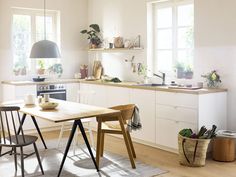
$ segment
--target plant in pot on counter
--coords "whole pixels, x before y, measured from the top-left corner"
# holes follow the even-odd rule
[[[206,79],[207,85],[209,88],[215,88],[219,87],[219,86],[221,82],[220,75],[216,72],[218,71],[215,70],[211,71],[211,72],[201,76]]]
[[[185,78],[188,79],[192,79],[193,77],[193,70],[191,66],[190,65],[186,67],[185,72]]]
[[[90,30],[86,30],[86,29],[81,31],[82,34],[87,34],[88,36],[88,38],[87,38],[90,42],[90,46],[91,48],[95,48],[99,47],[99,46],[102,42],[100,33],[100,29],[99,25],[95,24],[92,24],[88,27],[90,27]]]
[[[37,70],[37,74],[39,75],[43,75],[45,72],[45,62],[42,60],[38,60],[38,63],[37,64],[39,68]]]
[[[63,72],[62,64],[56,63],[58,64],[55,64],[50,67],[49,67],[48,71],[49,69],[49,73],[57,74],[59,78],[60,76],[61,78],[61,76]]]
[[[185,67],[184,63],[178,62],[177,63],[175,67],[177,75],[177,78],[182,79],[180,78],[185,78]]]

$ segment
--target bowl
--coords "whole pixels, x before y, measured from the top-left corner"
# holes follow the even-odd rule
[[[33,81],[36,82],[41,82],[45,81],[45,78],[37,77],[38,78],[33,78]]]
[[[38,105],[44,110],[51,110],[55,109],[58,105],[58,103],[52,102],[44,102],[46,103],[42,103]]]

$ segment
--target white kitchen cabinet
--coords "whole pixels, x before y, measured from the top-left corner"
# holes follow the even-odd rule
[[[80,83],[80,89],[81,91],[85,91],[94,92],[93,97],[92,99],[89,99],[89,103],[88,104],[96,106],[107,107],[108,107],[107,98],[107,93],[106,89],[107,87],[102,85],[88,84]]]
[[[142,125],[142,129],[137,131],[133,131],[131,135],[135,138],[144,141],[152,143],[155,143],[156,128],[155,109],[155,91],[138,89],[132,89],[131,92],[131,103],[133,103],[137,105],[139,109],[140,116]]]
[[[29,94],[37,95],[35,94],[37,94],[36,89],[36,85],[18,85],[20,86],[13,85],[3,84],[3,93],[2,91],[3,95],[3,101],[5,101],[20,100],[24,99],[25,96]]]
[[[66,96],[68,101],[77,102],[78,92],[80,88],[79,87],[79,83],[67,83],[66,85],[66,89],[67,93]]]
[[[130,102],[130,95],[131,89],[127,88],[119,87],[107,87],[107,96],[108,106],[110,107],[118,105],[127,104],[131,103]]]

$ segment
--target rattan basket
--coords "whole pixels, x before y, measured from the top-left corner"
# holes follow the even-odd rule
[[[179,134],[178,137],[179,156],[179,161],[181,165],[189,166],[194,167],[200,167],[205,166],[206,153],[207,153],[208,146],[210,142],[210,139],[196,139],[188,138],[184,137]]]

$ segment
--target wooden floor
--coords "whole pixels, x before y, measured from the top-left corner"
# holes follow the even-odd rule
[[[186,167],[179,165],[178,160],[178,155],[171,153],[158,149],[136,143],[134,144],[137,155],[137,159],[145,163],[161,168],[161,169],[169,171],[169,173],[158,176],[161,177],[236,177],[236,162],[228,163],[224,163],[218,162],[208,159],[205,167],[198,168],[194,168]],[[127,152],[123,143],[122,139],[109,136],[105,136],[105,150],[127,156]],[[45,139],[54,139],[58,137],[59,132],[50,132],[44,133]]]

